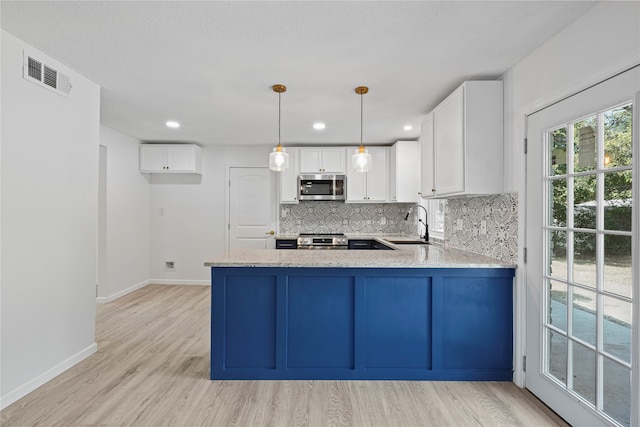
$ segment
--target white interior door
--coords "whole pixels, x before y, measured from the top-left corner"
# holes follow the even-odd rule
[[[574,426],[617,425],[638,426],[638,410],[640,406],[638,366],[640,349],[638,337],[639,309],[639,258],[638,167],[640,155],[638,145],[638,103],[640,87],[640,66],[529,116],[527,124],[528,151],[527,160],[526,223],[527,351],[526,387]]]
[[[269,249],[276,247],[274,238],[276,221],[276,180],[274,174],[269,168],[255,167],[230,167],[229,174],[228,249],[247,248]]]

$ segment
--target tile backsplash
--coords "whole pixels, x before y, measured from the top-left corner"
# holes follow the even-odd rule
[[[517,262],[518,254],[518,197],[517,193],[466,198],[448,199],[445,211],[445,240],[447,245],[511,262]]]
[[[394,234],[415,234],[416,224],[413,214],[408,221],[403,220],[412,203],[379,203],[361,204],[327,201],[302,201],[298,204],[280,204],[280,234],[317,233],[352,233],[371,234],[375,233]]]

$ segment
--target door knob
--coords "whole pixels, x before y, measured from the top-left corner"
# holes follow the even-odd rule
[[[275,233],[275,231],[274,230],[271,230],[271,231],[264,234],[270,235],[274,235]]]

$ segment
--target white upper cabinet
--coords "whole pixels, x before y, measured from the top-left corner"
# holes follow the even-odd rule
[[[413,203],[418,201],[419,195],[419,167],[420,163],[419,152],[419,146],[417,141],[397,141],[389,150],[389,201],[394,202]]]
[[[422,121],[421,135],[419,139],[420,143],[420,157],[421,161],[420,182],[420,195],[423,197],[429,197],[433,195],[435,191],[434,176],[434,145],[433,112],[431,112]]]
[[[355,171],[351,168],[347,168],[347,178],[346,182],[347,190],[347,202],[387,202],[388,174],[388,147],[369,147],[367,151],[371,154],[372,162],[369,172],[364,173]],[[355,148],[347,148],[345,154],[349,156],[355,152]]]
[[[332,173],[344,174],[346,170],[345,151],[344,147],[334,148],[300,148],[300,174]]]
[[[430,117],[425,118],[421,134],[422,166],[421,193],[423,197],[442,197],[501,193],[503,189],[503,90],[502,81],[468,81],[459,87],[434,109],[431,122]]]
[[[139,164],[140,172],[147,173],[189,173],[202,174],[202,148],[194,144],[141,144],[139,147]]]
[[[294,204],[298,202],[298,177],[300,173],[299,148],[286,148],[286,151],[289,155],[289,167],[281,172],[277,172],[280,182],[280,203]]]

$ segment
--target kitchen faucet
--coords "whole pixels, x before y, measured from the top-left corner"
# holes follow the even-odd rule
[[[404,219],[405,221],[408,220],[410,214],[413,209],[413,208],[418,207],[422,208],[425,212],[425,219],[424,223],[418,214],[418,221],[424,225],[425,227],[425,232],[424,236],[419,236],[425,240],[423,241],[428,242],[429,240],[429,236],[427,220],[428,218],[428,213],[425,207],[420,204],[416,204],[412,206],[411,206]]]

